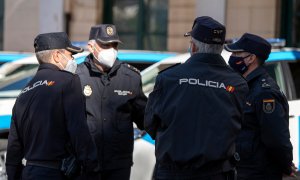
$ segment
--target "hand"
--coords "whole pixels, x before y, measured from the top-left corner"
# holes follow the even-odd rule
[[[293,162],[291,167],[292,171],[292,174],[291,172],[290,176],[295,177],[296,177],[297,168]]]
[[[291,174],[287,175],[287,174],[282,175],[285,177],[297,177],[296,174],[297,170],[297,166],[296,168],[293,162],[291,166],[292,171]]]

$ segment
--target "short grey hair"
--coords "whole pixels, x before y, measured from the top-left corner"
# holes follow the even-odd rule
[[[55,50],[46,50],[42,51],[36,52],[36,57],[39,63],[39,64],[48,63],[50,62],[52,55]]]
[[[38,59],[39,64],[48,63],[51,61],[52,54],[56,51],[58,51],[62,53],[66,52],[65,51],[65,49],[51,49],[53,50],[48,50],[40,51],[36,53],[37,61]]]
[[[217,54],[221,54],[221,53],[223,49],[223,45],[219,44],[207,44],[199,41],[193,38],[191,38],[192,42],[194,43],[197,48],[198,49],[196,53],[204,53]]]

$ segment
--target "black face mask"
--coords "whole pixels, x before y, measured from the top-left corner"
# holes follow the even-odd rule
[[[230,67],[234,68],[233,69],[241,74],[244,74],[248,69],[247,65],[245,64],[244,59],[250,56],[251,55],[247,55],[249,56],[243,57],[230,56],[229,60],[228,64],[229,62]]]

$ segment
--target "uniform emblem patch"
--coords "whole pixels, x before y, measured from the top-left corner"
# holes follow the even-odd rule
[[[85,96],[88,96],[86,97],[91,96],[92,92],[92,89],[90,85],[85,85],[84,88],[83,92]]]
[[[112,27],[107,27],[106,30],[107,34],[111,36],[114,34],[114,31]]]
[[[264,99],[263,102],[263,111],[266,113],[272,113],[274,111],[275,107],[275,99]]]
[[[114,90],[114,93],[119,94],[117,95],[122,96],[132,95],[134,94],[130,91],[128,91],[124,90],[126,91],[118,90]]]

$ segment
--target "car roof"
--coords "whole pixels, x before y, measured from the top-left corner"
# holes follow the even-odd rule
[[[270,62],[283,61],[293,61],[300,60],[300,49],[296,48],[281,48],[283,49],[278,49],[272,50],[271,55],[270,53],[269,57],[266,62]]]
[[[266,62],[286,61],[293,61],[300,60],[300,49],[296,48],[284,48],[280,49],[275,49],[271,52],[269,57]],[[171,64],[182,63],[186,61],[190,56],[190,54],[188,53],[183,53],[185,54],[180,54],[176,56],[167,58],[150,66],[141,72],[142,74],[145,73],[150,70],[154,67],[158,66],[161,64]],[[227,63],[232,52],[229,52],[225,50],[222,51],[222,56],[225,60]]]
[[[149,71],[150,71],[154,68],[162,64],[170,64],[183,63],[188,59],[190,58],[190,53],[183,53],[185,54],[180,54],[176,56],[167,58],[152,65],[145,69],[146,70],[141,71],[141,75],[142,75],[148,72]],[[223,50],[222,52],[222,56],[227,62],[229,58],[231,53],[227,51]]]

